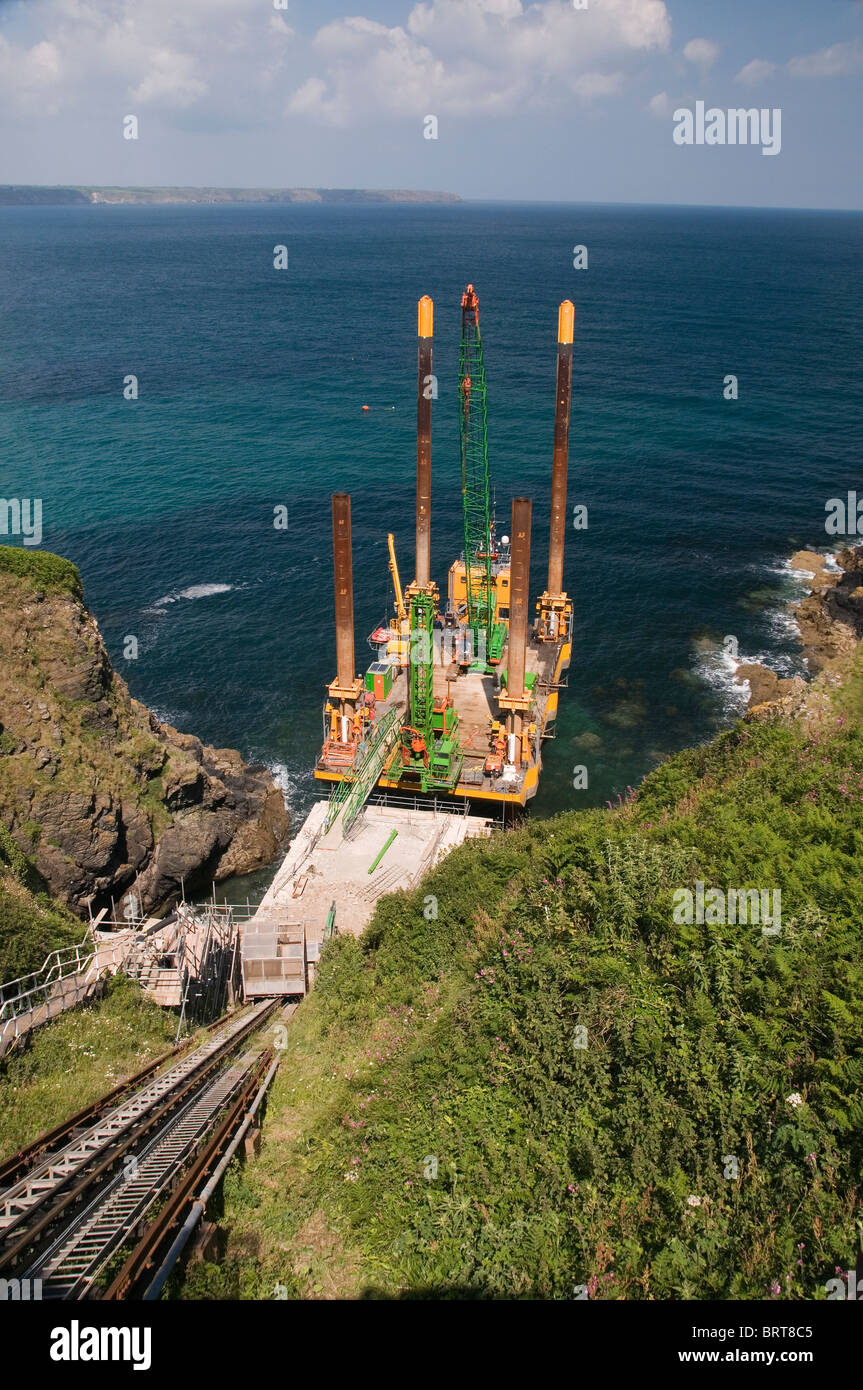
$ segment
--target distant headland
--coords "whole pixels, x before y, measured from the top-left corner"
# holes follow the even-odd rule
[[[0,206],[21,205],[150,204],[212,204],[235,203],[315,204],[324,203],[379,204],[449,204],[463,201],[459,195],[438,191],[387,189],[234,188],[202,187],[134,187],[86,186],[0,185]]]

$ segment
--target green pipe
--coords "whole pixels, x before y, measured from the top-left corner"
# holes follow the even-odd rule
[[[369,875],[374,871],[397,836],[398,832],[396,829],[393,829],[385,843],[377,855],[367,871]]]

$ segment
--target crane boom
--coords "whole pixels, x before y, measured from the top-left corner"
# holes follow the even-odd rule
[[[388,533],[387,540],[389,555],[389,568],[394,584],[396,608],[398,618],[402,621],[406,620],[407,616],[397,563],[394,542],[394,537],[393,533]]]

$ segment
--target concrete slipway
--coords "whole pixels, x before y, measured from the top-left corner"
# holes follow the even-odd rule
[[[314,805],[255,914],[242,926],[242,959],[245,996],[304,993],[311,984],[330,915],[335,932],[359,935],[372,917],[378,898],[387,893],[414,887],[425,872],[465,839],[490,834],[495,820],[436,809],[369,803],[345,838],[339,820],[326,835],[322,832],[328,804],[321,800]],[[375,869],[368,871],[394,830],[398,833]]]

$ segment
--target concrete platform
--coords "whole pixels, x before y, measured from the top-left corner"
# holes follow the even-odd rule
[[[439,810],[367,805],[346,839],[342,835],[339,821],[325,837],[321,832],[328,802],[320,801],[313,806],[253,919],[244,927],[244,932],[254,932],[254,921],[304,927],[310,961],[316,959],[331,905],[335,901],[335,927],[338,932],[361,933],[373,914],[378,898],[386,893],[413,887],[427,869],[467,838],[489,834],[496,822],[490,819]],[[375,870],[369,874],[371,864],[394,829],[398,834]]]

